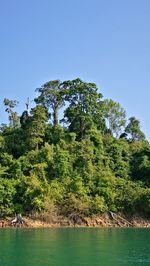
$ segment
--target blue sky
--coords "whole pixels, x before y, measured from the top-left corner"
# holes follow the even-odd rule
[[[135,116],[140,119],[142,128],[150,140],[149,106],[150,90],[150,0],[20,0],[0,0],[0,108],[0,122],[7,120],[2,107],[3,97],[20,100],[19,112],[23,111],[27,97],[33,99],[35,95],[34,90],[46,81],[53,79],[57,79],[64,80],[79,77],[84,80],[95,82],[104,96],[120,102],[122,106],[126,109],[128,116]]]

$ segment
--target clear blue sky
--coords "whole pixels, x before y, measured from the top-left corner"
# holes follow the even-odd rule
[[[46,81],[58,78],[62,80],[71,79],[78,77],[86,81],[91,81],[96,83],[105,97],[111,98],[120,102],[122,106],[126,109],[128,116],[135,116],[141,120],[142,128],[150,140],[149,106],[150,94],[150,0],[20,0],[0,0],[0,104],[1,108],[0,113],[0,121],[4,123],[5,117],[2,106],[3,98],[18,99],[20,102],[19,112],[23,110],[25,101],[28,96],[33,100],[35,94],[34,90]]]

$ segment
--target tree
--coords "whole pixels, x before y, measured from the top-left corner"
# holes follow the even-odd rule
[[[53,121],[53,125],[56,126],[58,125],[58,113],[59,109],[63,106],[64,102],[61,92],[61,84],[60,80],[53,80],[47,82],[39,88],[36,89],[40,94],[35,100],[36,103],[40,103],[49,109],[53,110],[52,111]]]
[[[16,158],[17,158],[22,155],[25,151],[26,150],[25,135],[25,131],[20,127],[16,128],[12,128],[8,127],[3,131],[3,135],[5,140],[5,151],[6,151],[11,154]]]
[[[20,118],[20,123],[22,128],[25,129],[27,124],[29,120],[29,115],[27,110],[25,110],[22,114]]]
[[[129,122],[125,130],[126,133],[129,134],[129,137],[131,141],[135,140],[139,140],[140,141],[145,140],[145,136],[143,132],[141,131],[140,126],[140,121],[135,118],[136,117],[131,117],[130,119],[129,117]]]
[[[141,197],[141,193],[143,192],[143,188],[142,188],[140,183],[137,183],[130,180],[126,180],[119,178],[118,180],[117,178],[116,190],[115,188],[116,194],[115,203],[118,210],[119,211],[123,212],[126,214],[135,214],[139,213],[139,206],[136,205]],[[144,207],[143,205],[142,207]]]
[[[131,178],[134,180],[140,180],[149,187],[150,185],[150,147],[149,143],[143,142],[139,142],[142,144],[140,148],[138,145],[138,141],[135,141],[131,143],[130,146],[132,150],[132,156],[130,162],[131,174]],[[133,144],[137,146],[136,148],[135,146],[133,151]]]
[[[80,140],[84,136],[86,132],[86,131],[92,128],[92,126],[98,126],[102,127],[103,123],[102,118],[102,114],[100,106],[101,102],[102,94],[97,92],[99,91],[98,90],[95,83],[88,83],[81,80],[81,79],[77,78],[77,79],[70,81],[66,81],[62,83],[62,87],[64,88],[65,96],[65,100],[69,102],[69,106],[67,108],[64,113],[64,122],[69,123],[69,130],[75,132]]]
[[[128,142],[122,139],[114,139],[114,141],[112,141],[106,149],[106,146],[105,146],[107,158],[108,163],[109,161],[109,166],[112,171],[115,175],[116,176],[126,179],[129,177],[130,169],[130,164],[129,166],[130,159],[130,155],[129,146]]]
[[[31,109],[31,116],[28,123],[26,133],[27,140],[30,149],[38,149],[40,143],[41,144],[43,142],[43,138],[45,134],[45,130],[47,119],[48,121],[48,116],[47,111],[43,106],[39,105],[34,108]]]
[[[13,110],[17,105],[19,102],[15,100],[10,100],[6,98],[4,100],[4,104],[6,107],[5,111],[9,114],[9,115],[8,119],[9,117],[10,126],[15,127],[17,127],[19,124],[19,118],[17,112],[14,112]]]
[[[108,124],[109,129],[111,133],[118,137],[120,134],[122,130],[125,126],[126,120],[125,121],[126,115],[126,114],[124,110],[120,105],[120,104],[110,99],[107,99],[103,101],[103,110],[104,116],[106,120],[106,124]]]
[[[5,142],[4,138],[2,134],[0,134],[0,153],[4,152],[5,146]]]
[[[13,199],[15,195],[16,192],[14,184],[14,180],[10,180],[6,178],[1,178],[0,176],[0,215],[12,214],[14,211],[14,204]]]

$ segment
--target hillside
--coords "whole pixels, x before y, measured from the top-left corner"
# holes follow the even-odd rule
[[[110,99],[103,99],[103,95],[99,91],[96,84],[85,82],[78,78],[78,79],[66,81],[62,82],[58,80],[49,81],[36,90],[38,95],[35,99],[35,107],[30,109],[29,100],[26,104],[26,109],[22,114],[18,114],[15,110],[17,104],[17,100],[4,99],[5,110],[8,114],[9,124],[1,124],[0,139],[0,212],[1,216],[13,215],[16,213],[28,214],[43,213],[46,215],[53,213],[58,213],[66,217],[75,214],[82,216],[88,217],[108,212],[120,213],[131,216],[136,215],[142,216],[148,218],[150,214],[150,145],[140,127],[140,121],[134,117],[129,118],[126,122],[126,112],[119,104]]]

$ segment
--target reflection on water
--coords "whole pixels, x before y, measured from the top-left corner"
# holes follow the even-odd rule
[[[116,229],[72,228],[62,228],[54,229],[0,229],[0,266],[48,266],[104,266],[125,266],[150,265],[150,229]]]

